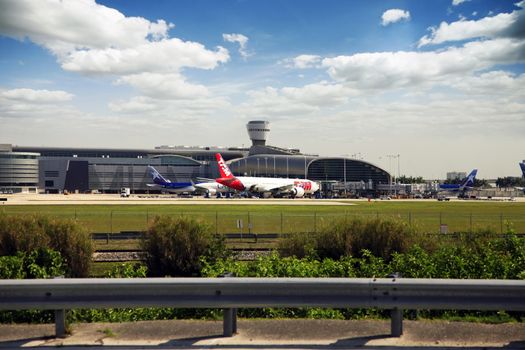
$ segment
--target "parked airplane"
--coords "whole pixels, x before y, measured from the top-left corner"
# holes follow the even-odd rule
[[[520,162],[519,164],[522,172],[522,175],[525,179],[525,162]],[[525,194],[525,187],[514,187],[518,190],[520,190],[524,192]]]
[[[148,166],[148,170],[153,179],[154,184],[147,184],[147,186],[156,188],[170,192],[177,193],[185,193],[194,192],[195,190],[194,184],[191,182],[171,182],[170,180],[166,179],[152,166]]]
[[[306,194],[310,195],[319,190],[319,184],[313,181],[305,179],[272,178],[268,177],[245,177],[243,176],[235,177],[219,153],[217,153],[216,157],[218,164],[221,177],[216,179],[217,182],[230,188],[240,191],[246,191],[250,193],[261,195],[266,197],[272,195],[290,195],[293,197],[302,197]]]
[[[458,192],[463,192],[468,191],[473,189],[475,178],[477,174],[477,169],[474,169],[462,182],[461,184],[440,184],[439,186],[439,190],[444,191]]]
[[[197,190],[201,190],[210,195],[215,195],[218,193],[227,193],[233,191],[230,188],[217,182],[213,179],[209,179],[209,181],[202,182],[198,183],[195,183],[194,186]]]

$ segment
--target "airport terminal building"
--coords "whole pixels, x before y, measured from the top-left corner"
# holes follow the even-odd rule
[[[132,193],[154,192],[146,185],[152,182],[147,172],[147,165],[152,165],[164,176],[174,182],[184,182],[201,178],[213,179],[219,176],[215,153],[221,153],[235,175],[299,178],[305,178],[321,182],[324,191],[349,191],[357,194],[374,193],[380,185],[389,184],[391,180],[390,175],[385,170],[365,161],[342,157],[321,157],[303,154],[297,149],[291,149],[265,145],[270,130],[268,121],[249,121],[247,128],[252,144],[250,148],[228,147],[207,147],[161,146],[150,149],[121,149],[45,147],[18,146],[6,144],[0,146],[0,191],[60,193],[64,191],[85,193],[90,192],[117,193],[124,187],[129,187]]]

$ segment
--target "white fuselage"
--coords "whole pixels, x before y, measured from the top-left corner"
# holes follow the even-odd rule
[[[202,182],[204,183],[199,183],[194,185],[195,188],[204,190],[205,191],[212,195],[216,194],[217,192],[221,193],[225,193],[230,191],[232,190],[228,187],[216,182]]]
[[[274,191],[281,192],[286,192],[286,187],[290,187],[289,191],[295,187],[299,187],[303,189],[305,194],[312,194],[319,190],[319,183],[305,179],[274,178],[266,177],[250,177],[238,176],[237,179],[240,180],[247,190],[253,192],[270,192]],[[283,188],[283,191],[278,189]]]

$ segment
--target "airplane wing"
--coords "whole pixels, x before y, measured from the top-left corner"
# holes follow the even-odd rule
[[[249,190],[252,192],[270,192],[274,193],[289,192],[293,189],[294,185],[293,184],[283,185],[270,184],[266,184],[262,183],[264,184],[259,184],[252,186]]]
[[[213,183],[217,181],[214,179],[206,178],[196,177],[197,182],[200,183]]]

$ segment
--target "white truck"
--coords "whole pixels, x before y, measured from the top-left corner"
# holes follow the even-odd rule
[[[131,192],[130,193],[130,188],[124,187],[122,189],[121,187],[120,197],[129,197]]]

